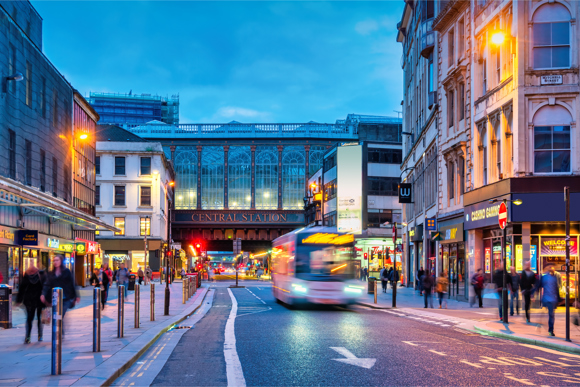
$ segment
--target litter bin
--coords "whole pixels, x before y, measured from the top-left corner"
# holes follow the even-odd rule
[[[134,274],[130,274],[129,277],[128,287],[127,290],[132,291],[136,290],[135,289],[136,275]]]
[[[0,287],[0,327],[7,329],[12,328],[12,289],[9,285],[2,284]]]
[[[374,288],[376,280],[377,280],[376,277],[369,277],[368,280],[368,293],[370,294],[374,293]]]

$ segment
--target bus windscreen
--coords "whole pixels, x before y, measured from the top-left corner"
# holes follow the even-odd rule
[[[341,281],[355,278],[353,257],[354,251],[353,246],[322,245],[323,244],[313,245],[306,245],[302,244],[297,246],[295,266],[296,264],[296,277],[306,280],[315,281]]]

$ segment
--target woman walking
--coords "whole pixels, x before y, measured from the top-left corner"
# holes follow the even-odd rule
[[[41,300],[44,304],[49,305],[52,303],[52,299],[53,289],[57,287],[62,288],[63,292],[63,306],[62,304],[63,312],[63,336],[65,332],[64,325],[64,317],[68,309],[72,309],[80,300],[75,287],[73,277],[71,271],[62,264],[62,257],[56,254],[53,259],[53,270],[48,273],[47,280],[44,285]]]
[[[104,309],[106,303],[107,297],[107,290],[109,283],[109,279],[107,275],[104,271],[100,271],[99,269],[95,268],[91,277],[90,280],[91,285],[95,287],[95,288],[99,287],[101,290],[101,308]]]
[[[25,345],[31,342],[31,336],[32,324],[36,313],[38,324],[38,342],[43,341],[42,321],[41,317],[44,306],[41,300],[42,292],[45,280],[37,268],[32,264],[26,271],[19,289],[17,299],[17,303],[23,303],[26,309],[26,313],[27,317],[26,322]]]
[[[138,273],[138,279],[139,285],[141,285],[143,281],[144,277],[144,273],[141,267],[139,267],[138,271],[137,275]]]
[[[442,304],[445,304],[445,308],[447,309],[447,302],[446,297],[448,290],[449,281],[447,278],[447,272],[443,271],[437,279],[436,284],[436,290],[438,294],[439,298],[439,306],[440,310],[442,308]]]

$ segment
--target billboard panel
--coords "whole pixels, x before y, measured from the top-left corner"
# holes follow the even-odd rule
[[[362,162],[362,145],[338,146],[337,153],[337,231],[358,234],[362,233],[362,173],[363,169]]]

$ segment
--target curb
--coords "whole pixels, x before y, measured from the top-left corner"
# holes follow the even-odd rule
[[[380,306],[377,304],[366,303],[362,302],[359,302],[356,304],[361,305],[369,308],[376,309],[393,309],[392,307],[388,307]]]
[[[158,329],[157,333],[146,331],[138,338],[114,354],[105,361],[76,381],[70,386],[109,386],[138,360],[149,348],[153,344],[174,325],[183,321],[201,307],[210,288],[203,288],[205,291],[200,303],[191,310],[187,310],[169,320],[158,323],[166,325],[160,329],[156,326],[149,329],[152,330]],[[112,363],[114,367],[109,367]]]
[[[509,340],[526,344],[529,344],[543,347],[569,353],[576,354],[580,354],[580,346],[576,348],[561,344],[543,341],[525,337],[498,332],[491,330],[482,328],[474,325],[474,331],[480,334],[496,337]]]

